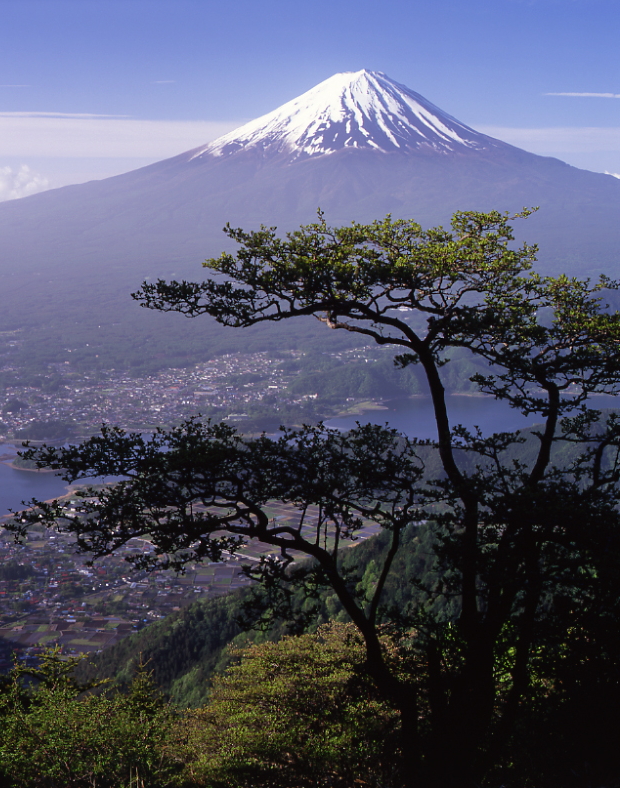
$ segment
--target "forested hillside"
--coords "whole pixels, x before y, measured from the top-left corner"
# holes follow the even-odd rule
[[[320,220],[280,239],[274,229],[227,231],[240,250],[207,261],[219,280],[146,283],[138,297],[151,310],[205,316],[238,328],[314,315],[329,326],[392,347],[397,368],[422,370],[430,396],[435,440],[418,440],[390,428],[366,423],[340,433],[321,424],[282,429],[277,436],[243,434],[229,423],[191,419],[151,434],[108,426],[81,444],[31,449],[24,457],[60,473],[68,483],[105,476],[121,477],[115,485],[85,488],[72,504],[38,501],[8,526],[20,538],[33,526],[60,529],[96,559],[121,550],[135,569],[176,569],[237,555],[254,586],[244,594],[194,607],[111,655],[106,669],[128,684],[128,650],[146,649],[176,704],[205,704],[196,712],[179,711],[171,736],[185,729],[182,768],[194,769],[192,779],[215,785],[365,784],[414,788],[530,786],[541,788],[612,784],[620,769],[611,712],[617,707],[620,644],[618,607],[620,419],[596,409],[596,397],[620,392],[620,315],[610,310],[603,295],[615,283],[541,276],[534,271],[535,246],[512,247],[511,220],[531,214],[456,212],[449,231],[389,219],[335,228]],[[449,391],[465,370],[490,407],[506,405],[540,423],[525,433],[497,430],[490,435],[459,424]],[[19,682],[20,665],[15,670],[7,719],[31,718],[42,697]],[[232,657],[221,650],[230,637],[241,645],[223,678],[214,671]],[[349,385],[378,384],[378,378],[368,371]],[[245,544],[257,541],[267,549],[258,556],[247,554]],[[238,624],[260,630],[260,636],[242,635]],[[327,363],[322,371],[336,378],[341,370]]]
[[[109,678],[122,685],[129,684],[140,659],[150,666],[156,684],[179,706],[196,706],[205,702],[209,695],[211,677],[229,663],[228,647],[279,639],[287,633],[302,631],[315,632],[319,626],[332,620],[347,621],[347,616],[333,591],[324,588],[315,599],[308,599],[301,588],[295,593],[290,622],[274,619],[268,627],[256,627],[257,619],[266,603],[259,586],[200,601],[149,626],[96,655],[80,666],[79,676],[90,679]],[[393,564],[382,598],[382,608],[386,621],[405,616],[420,602],[419,587],[431,586],[440,581],[429,540],[434,538],[426,526],[411,527],[402,535],[401,548]],[[389,533],[383,532],[372,538],[354,543],[342,555],[343,574],[353,578],[361,595],[372,588],[389,545]],[[522,431],[522,442],[510,446],[502,455],[502,462],[529,465],[534,459],[539,442],[536,427]],[[440,456],[436,447],[421,444],[416,450],[424,462],[426,478],[430,481],[441,476]],[[556,444],[552,461],[559,467],[568,468],[582,450],[577,444]],[[464,450],[456,453],[460,468],[467,473],[474,472],[477,459]],[[448,595],[437,600],[435,614],[441,618],[450,604]],[[313,612],[309,621],[304,621],[303,612]],[[607,417],[614,411],[605,411]]]
[[[59,765],[81,787],[80,769],[91,769],[96,786],[115,788],[132,767],[148,787],[177,786],[184,788],[239,788],[243,786],[352,786],[364,783],[375,787],[400,785],[389,752],[399,728],[398,713],[376,698],[362,668],[363,651],[334,593],[324,590],[314,600],[297,593],[292,606],[293,619],[313,610],[305,635],[290,636],[281,621],[266,631],[243,631],[236,620],[251,614],[250,590],[200,602],[153,625],[76,668],[77,689],[69,680],[69,664],[50,662],[35,676],[42,684],[29,711],[5,688],[0,707],[6,733],[6,747],[0,747],[0,771],[13,788],[54,788],[66,785],[53,776]],[[523,704],[521,722],[499,762],[487,774],[483,785],[489,788],[612,786],[618,763],[613,727],[608,724],[618,700],[598,671],[609,669],[605,663],[593,663],[585,676],[577,662],[589,653],[584,643],[580,653],[539,654],[535,682]],[[442,584],[434,568],[431,548],[432,528],[408,529],[385,594],[385,647],[410,672],[412,655],[390,643],[394,623],[414,615],[416,602],[420,603],[419,583]],[[342,555],[343,568],[353,572],[360,594],[372,587],[389,542],[387,533],[361,543]],[[28,730],[43,737],[49,752],[45,760],[27,764]],[[110,676],[123,694],[85,695],[78,688]],[[451,614],[451,597],[438,595],[432,615],[438,621]],[[615,630],[606,634],[609,649],[620,647]],[[172,706],[165,705],[158,688],[172,699]]]

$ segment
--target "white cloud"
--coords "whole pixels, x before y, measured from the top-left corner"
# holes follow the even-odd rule
[[[519,128],[492,126],[475,126],[481,132],[537,154],[559,156],[563,153],[591,153],[595,151],[620,151],[620,127],[561,127],[539,128]]]
[[[618,173],[614,173],[607,171],[606,170],[604,174],[605,174],[609,175],[615,178],[620,179],[620,174]]]
[[[586,97],[609,98],[620,98],[620,94],[608,93],[582,92],[550,92],[543,94],[549,96],[556,96],[579,97]]]
[[[30,112],[26,111],[8,112],[0,112],[0,118],[45,118],[49,117],[54,118],[77,119],[88,118],[128,118],[131,116],[121,115],[113,115],[86,113],[69,113],[42,111],[36,111]]]
[[[50,185],[48,179],[36,172],[32,170],[26,165],[22,165],[19,169],[15,170],[11,167],[0,167],[0,201],[5,201],[24,197],[48,189]]]
[[[133,158],[163,159],[207,143],[239,126],[239,122],[177,121],[140,120],[122,117],[34,112],[12,113],[0,113],[0,150],[5,157]]]

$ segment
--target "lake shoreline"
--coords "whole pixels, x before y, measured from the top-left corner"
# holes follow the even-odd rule
[[[345,418],[377,411],[388,411],[391,409],[389,404],[397,400],[389,398],[382,399],[373,399],[365,400],[353,404],[349,407],[338,411],[336,414],[325,421],[336,419]],[[491,395],[480,392],[457,392],[447,395],[451,397],[461,397],[471,399],[496,399]],[[430,401],[430,396],[426,394],[412,394],[405,397],[399,397],[398,400],[405,399],[415,402]]]

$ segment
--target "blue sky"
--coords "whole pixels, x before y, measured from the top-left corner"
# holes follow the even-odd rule
[[[384,72],[415,90],[466,124],[537,153],[555,156],[587,169],[620,173],[620,2],[614,0],[386,0],[381,4],[364,0],[316,0],[304,3],[281,0],[0,0],[3,45],[0,49],[0,199],[125,171],[193,148],[250,119],[266,113],[337,72],[367,68]]]

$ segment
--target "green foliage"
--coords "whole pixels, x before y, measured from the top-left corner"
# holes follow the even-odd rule
[[[17,439],[38,441],[43,440],[62,442],[75,433],[76,428],[75,424],[65,422],[58,420],[51,420],[49,421],[35,421],[29,424],[15,433]]]
[[[592,659],[604,667],[607,685],[614,687],[618,656],[605,632],[620,627],[619,542],[620,420],[587,407],[590,395],[620,391],[620,314],[607,308],[601,294],[616,283],[540,277],[532,269],[535,247],[512,248],[510,217],[499,212],[455,214],[451,229],[423,229],[414,222],[386,220],[331,229],[323,220],[280,238],[269,227],[253,233],[227,228],[239,251],[206,262],[220,276],[201,283],[148,283],[136,297],[150,309],[211,316],[226,326],[246,327],[314,316],[328,327],[395,348],[397,366],[421,371],[433,404],[437,441],[419,442],[378,427],[359,427],[344,436],[321,426],[283,431],[279,440],[245,438],[229,426],[193,421],[149,438],[110,427],[80,447],[45,449],[29,454],[43,466],[63,469],[67,481],[106,474],[125,477],[115,488],[85,497],[75,515],[48,503],[26,512],[12,528],[19,534],[35,523],[53,524],[75,535],[80,549],[102,556],[123,546],[134,536],[149,536],[155,555],[135,555],[137,566],[181,566],[193,560],[218,560],[250,539],[258,539],[278,552],[245,570],[261,584],[262,625],[282,615],[302,629],[325,607],[352,620],[364,641],[366,669],[383,701],[400,713],[400,740],[392,749],[403,785],[465,787],[481,783],[508,750],[529,705],[541,702],[540,686],[562,695],[553,678],[560,664],[568,666],[565,685],[590,687]],[[504,432],[489,436],[451,425],[446,393],[467,368],[474,388],[542,420],[532,439]],[[385,537],[366,566],[356,565],[355,550],[345,551],[368,521],[383,529]],[[405,676],[386,657],[380,635],[386,622],[412,657]],[[387,607],[387,595],[403,565],[411,572],[411,601]],[[285,501],[296,515],[283,522],[270,516],[270,501]],[[588,658],[570,661],[563,653],[576,632]],[[403,548],[417,528],[415,552],[403,561]],[[294,551],[311,559],[293,562]]]
[[[215,680],[209,705],[198,714],[194,745],[201,754],[195,773],[202,773],[208,781],[223,785],[315,786],[353,783],[359,781],[369,785],[387,785],[392,775],[393,763],[390,759],[391,741],[398,726],[398,714],[377,696],[376,690],[363,671],[364,650],[362,642],[351,625],[332,624],[319,628],[316,634],[285,638],[276,643],[266,643],[233,652],[239,661]]]
[[[0,742],[0,771],[4,785],[17,788],[120,788],[138,785],[163,787],[172,784],[180,770],[173,734],[174,716],[153,686],[149,673],[143,667],[138,671],[127,694],[89,694],[71,678],[76,660],[63,661],[57,649],[44,654],[40,667],[32,670],[17,662],[11,673],[9,685],[0,697],[0,718],[2,722],[2,736]]]
[[[20,400],[16,398],[12,398],[8,400],[3,409],[3,412],[8,413],[13,413],[18,412],[24,409],[28,405]]]
[[[404,374],[397,371],[389,359],[366,363],[352,363],[341,365],[334,369],[301,374],[293,380],[289,387],[290,391],[295,394],[319,393],[320,398],[342,402],[346,397],[365,398],[393,398],[421,393],[420,384],[412,370],[406,370]]]
[[[236,592],[198,602],[165,618],[122,640],[113,647],[93,656],[93,660],[79,666],[77,675],[84,680],[105,676],[124,686],[130,683],[140,658],[152,666],[153,681],[180,707],[197,706],[206,701],[209,691],[209,680],[213,672],[219,668],[223,650],[242,631],[237,621],[242,614],[243,593]]]
[[[7,581],[21,580],[32,576],[36,573],[34,569],[30,564],[20,563],[16,560],[12,559],[4,562],[0,564],[0,580]]]

